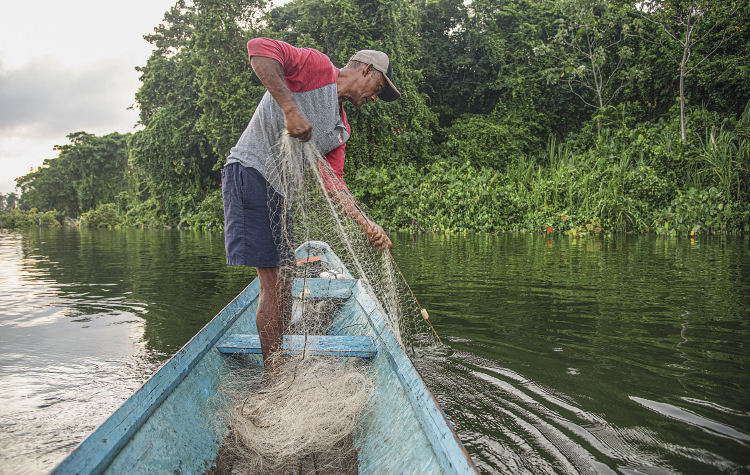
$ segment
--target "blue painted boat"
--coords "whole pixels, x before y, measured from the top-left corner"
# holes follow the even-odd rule
[[[52,474],[115,474],[178,473],[184,475],[210,473],[222,443],[222,432],[212,423],[210,398],[215,394],[230,365],[223,364],[228,354],[260,352],[255,320],[260,284],[256,279],[167,362],[129,399],[54,470]],[[313,298],[331,298],[343,303],[336,312],[331,335],[309,337],[305,343],[295,336],[285,336],[285,350],[371,358],[375,389],[364,433],[355,433],[353,439],[357,452],[359,474],[473,474],[478,473],[456,433],[377,307],[373,298],[359,280],[355,279],[325,242],[310,241],[297,248],[297,257],[319,256],[330,269],[343,269],[344,279],[294,279],[293,294]],[[261,364],[260,355],[253,357]]]

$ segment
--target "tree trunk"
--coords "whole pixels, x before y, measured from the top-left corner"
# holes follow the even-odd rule
[[[680,80],[680,101],[681,135],[683,141],[687,141],[686,130],[686,116],[685,107],[684,84],[684,79],[685,61],[684,58],[681,65]]]
[[[687,142],[686,127],[685,96],[684,92],[685,70],[690,54],[691,35],[693,27],[690,22],[691,18],[688,16],[688,21],[684,46],[683,57],[680,66],[680,86],[681,126],[682,140]]]

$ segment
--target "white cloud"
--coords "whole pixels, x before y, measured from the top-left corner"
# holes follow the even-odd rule
[[[153,33],[153,28],[163,21],[164,14],[177,0],[132,0],[127,3],[97,0],[35,0],[34,2],[4,1],[0,18],[0,56],[9,68],[21,67],[35,57],[54,57],[67,66],[81,66],[106,58],[120,57],[129,60],[134,65],[144,63],[152,48],[141,36]]]
[[[176,0],[134,0],[127,4],[97,0],[38,0],[34,2],[4,2],[0,19],[0,192],[11,192],[15,185],[13,180],[58,154],[52,150],[53,145],[67,143],[66,135],[73,132],[84,131],[101,135],[116,131],[123,133],[131,131],[138,118],[137,111],[126,110],[134,101],[134,95],[140,85],[134,66],[144,65],[153,47],[141,37],[152,32]]]
[[[28,173],[31,167],[40,166],[46,158],[56,158],[59,152],[53,150],[53,145],[65,143],[65,139],[61,140],[40,140],[36,137],[24,138],[16,136],[0,137],[0,193],[12,192],[15,187],[15,179]]]
[[[137,120],[137,112],[125,110],[133,103],[139,75],[131,65],[116,59],[105,59],[90,65],[75,67],[65,67],[55,59],[34,59],[22,68],[11,70],[0,69],[0,133],[24,136],[36,136],[41,139],[61,136],[85,128],[95,128],[100,130],[130,129]]]
[[[14,188],[14,179],[28,172],[30,168],[41,165],[46,158],[56,157],[58,152],[52,150],[54,144],[67,144],[66,134],[81,131],[102,135],[116,131],[123,133],[131,131],[138,119],[137,111],[127,109],[132,103],[139,84],[137,73],[130,64],[116,59],[105,59],[90,65],[67,68],[53,59],[35,59],[22,68],[11,70],[0,69],[0,162],[0,192],[8,192]]]

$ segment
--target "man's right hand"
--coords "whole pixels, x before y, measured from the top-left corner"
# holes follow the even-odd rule
[[[285,125],[290,136],[297,139],[301,142],[306,142],[310,140],[312,132],[312,126],[308,120],[295,104],[295,107],[291,110],[285,113]]]

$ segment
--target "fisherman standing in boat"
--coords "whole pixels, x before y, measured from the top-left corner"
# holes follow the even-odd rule
[[[401,95],[392,82],[392,69],[388,56],[380,51],[362,50],[353,55],[343,68],[337,69],[325,54],[311,48],[296,48],[287,43],[266,38],[255,38],[246,44],[252,68],[267,90],[236,146],[232,148],[222,173],[222,189],[225,217],[225,240],[227,265],[255,266],[261,286],[256,317],[264,364],[268,370],[273,368],[271,356],[281,349],[283,333],[291,312],[283,302],[290,292],[293,265],[288,259],[293,252],[287,239],[281,239],[281,235],[291,236],[291,210],[285,204],[285,197],[279,174],[280,165],[274,152],[284,131],[301,142],[310,142],[327,161],[336,177],[324,181],[326,191],[339,209],[361,226],[370,244],[383,252],[393,246],[382,227],[366,218],[351,199],[343,179],[346,142],[352,134],[343,106],[345,100],[357,107],[380,99],[387,102],[395,101]]]

